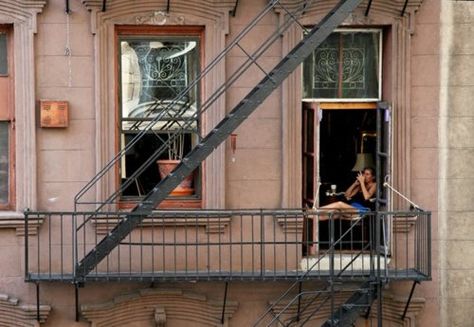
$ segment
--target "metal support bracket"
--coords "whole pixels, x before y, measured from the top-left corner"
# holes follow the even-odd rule
[[[419,281],[414,281],[408,298],[404,311],[401,318],[402,322],[405,319],[407,311],[408,311],[409,305],[411,301],[416,285],[419,284]]]
[[[402,9],[401,14],[400,16],[403,17],[405,13],[409,0],[405,0],[404,5]]]
[[[36,318],[38,323],[40,323],[40,291],[39,282],[38,282],[34,284],[36,284]]]
[[[367,7],[366,6],[365,16],[368,16],[371,8],[372,2],[372,0],[369,0]]]
[[[225,290],[224,295],[223,306],[221,318],[221,324],[224,324],[225,316],[226,303],[228,290],[228,281],[226,281],[225,284]]]
[[[79,304],[79,289],[80,287],[84,287],[84,283],[80,282],[76,282],[74,283],[75,293],[75,321],[78,322],[79,322],[80,315]]]
[[[368,320],[369,317],[371,312],[372,305],[371,305],[369,306],[368,307],[368,308],[364,316],[365,320]]]
[[[300,321],[301,307],[301,299],[302,287],[302,283],[300,280],[298,287],[298,295],[299,293],[298,300],[297,312],[296,321],[298,322]]]
[[[236,0],[234,7],[231,12],[232,17],[235,17],[236,15],[237,8],[238,6],[239,0]]]

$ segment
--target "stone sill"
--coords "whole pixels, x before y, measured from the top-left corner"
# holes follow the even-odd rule
[[[176,218],[164,220],[155,217],[151,218],[145,218],[139,226],[146,228],[147,227],[198,227],[204,227],[206,232],[211,234],[216,233],[224,233],[226,227],[231,223],[231,216],[221,216],[223,217],[199,218],[201,219],[191,218]],[[108,234],[121,220],[120,218],[112,217],[104,218],[106,217],[101,217],[92,219],[94,225],[98,234]]]
[[[14,211],[0,211],[0,229],[16,229],[16,236],[25,236],[25,217],[23,213]],[[42,218],[37,218],[35,219],[30,219],[28,223],[28,235],[36,235],[39,227],[43,223],[44,219]]]

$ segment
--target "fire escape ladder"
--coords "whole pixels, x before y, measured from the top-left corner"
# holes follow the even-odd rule
[[[138,225],[147,217],[152,214],[153,209],[166,198],[171,191],[187,176],[193,172],[264,100],[322,43],[363,0],[341,0],[277,65],[249,93],[220,123],[189,152],[172,173],[158,183],[132,211],[130,215],[125,218],[103,239],[76,265],[75,276],[77,280],[81,280],[90,272]]]
[[[349,298],[337,308],[333,309],[330,317],[320,326],[325,327],[352,326],[360,315],[368,313],[373,302],[376,298],[377,294],[376,288],[371,281],[363,282],[356,290],[349,286],[345,286],[340,283],[337,286],[333,283],[328,282],[324,289],[320,291],[311,291],[301,292],[297,295],[301,298],[306,295],[310,295],[303,305],[298,303],[298,308],[295,316],[287,320],[282,320],[281,316],[273,315],[274,321],[285,327],[300,326],[304,325],[318,312],[324,307],[328,307],[332,308],[334,305],[334,300],[337,294],[344,294],[352,292]]]
[[[351,288],[345,289],[343,283],[344,274],[351,269],[353,264],[367,253],[372,255],[376,252],[371,241],[369,242],[353,255],[350,261],[336,270],[335,263],[336,251],[342,243],[345,237],[351,234],[364,218],[355,219],[349,228],[336,239],[334,235],[335,227],[333,216],[329,216],[330,241],[329,248],[318,256],[318,257],[301,277],[295,282],[276,300],[271,305],[254,323],[252,327],[263,326],[272,326],[276,323],[283,326],[302,326],[321,310],[329,305],[330,309],[333,313],[329,323],[335,322],[339,317],[341,321],[347,321],[360,312],[363,308],[367,309],[375,298],[376,290],[372,283],[375,267],[375,263],[370,264],[369,271],[367,277],[370,281],[365,282],[355,290]],[[301,286],[302,282],[317,269],[323,260],[329,260],[329,273],[326,284],[319,289],[302,291]],[[334,301],[336,293],[342,293],[346,294],[352,292],[351,296],[340,309],[336,310]]]
[[[352,326],[360,315],[367,312],[377,295],[377,290],[371,281],[367,281],[360,286],[339,308],[332,313],[330,318],[321,325],[323,327]]]

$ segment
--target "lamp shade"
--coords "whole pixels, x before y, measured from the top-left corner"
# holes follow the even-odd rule
[[[353,168],[352,167],[352,171],[361,171],[365,168],[368,167],[372,167],[373,169],[374,165],[375,167],[373,157],[371,153],[358,153],[357,155],[356,162]]]

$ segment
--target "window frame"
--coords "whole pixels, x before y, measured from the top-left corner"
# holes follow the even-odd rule
[[[5,33],[7,37],[7,67],[8,71],[7,74],[2,74],[0,78],[4,78],[8,80],[7,85],[8,90],[6,92],[8,98],[7,101],[7,107],[4,112],[0,112],[0,121],[8,123],[8,132],[9,136],[8,147],[8,158],[9,156],[8,171],[9,182],[8,189],[8,202],[3,204],[0,203],[0,210],[4,211],[13,210],[15,209],[16,201],[16,195],[15,164],[16,160],[15,151],[15,121],[14,98],[13,90],[14,82],[14,67],[13,44],[13,25],[0,25],[0,33]]]
[[[382,100],[382,96],[383,58],[383,46],[384,32],[382,28],[357,28],[340,28],[336,29],[331,33],[343,32],[355,32],[370,33],[377,32],[379,35],[379,47],[378,78],[379,81],[378,86],[378,98],[313,98],[303,98],[304,78],[304,65],[301,65],[301,82],[302,102],[330,102],[334,103],[339,102],[349,102],[353,103],[358,102],[376,102]]]
[[[115,153],[121,150],[122,118],[121,86],[120,41],[125,37],[150,37],[189,38],[194,38],[199,40],[199,65],[200,71],[202,71],[204,62],[204,46],[205,42],[204,35],[204,26],[195,25],[177,26],[135,25],[116,25],[114,30],[115,38],[114,42],[115,46],[115,62],[114,66],[116,83],[115,90],[116,103],[115,108]],[[198,180],[195,186],[195,194],[188,196],[170,196],[161,203],[157,208],[202,208],[204,189],[204,172],[203,163],[196,174],[195,180]],[[119,200],[119,208],[126,209],[132,208],[139,202],[142,197],[138,196],[121,196]],[[120,168],[118,164],[115,170],[115,182],[118,187],[121,183]],[[197,95],[200,102],[203,96],[203,88],[199,86]],[[202,134],[202,121],[198,121],[198,131]]]

